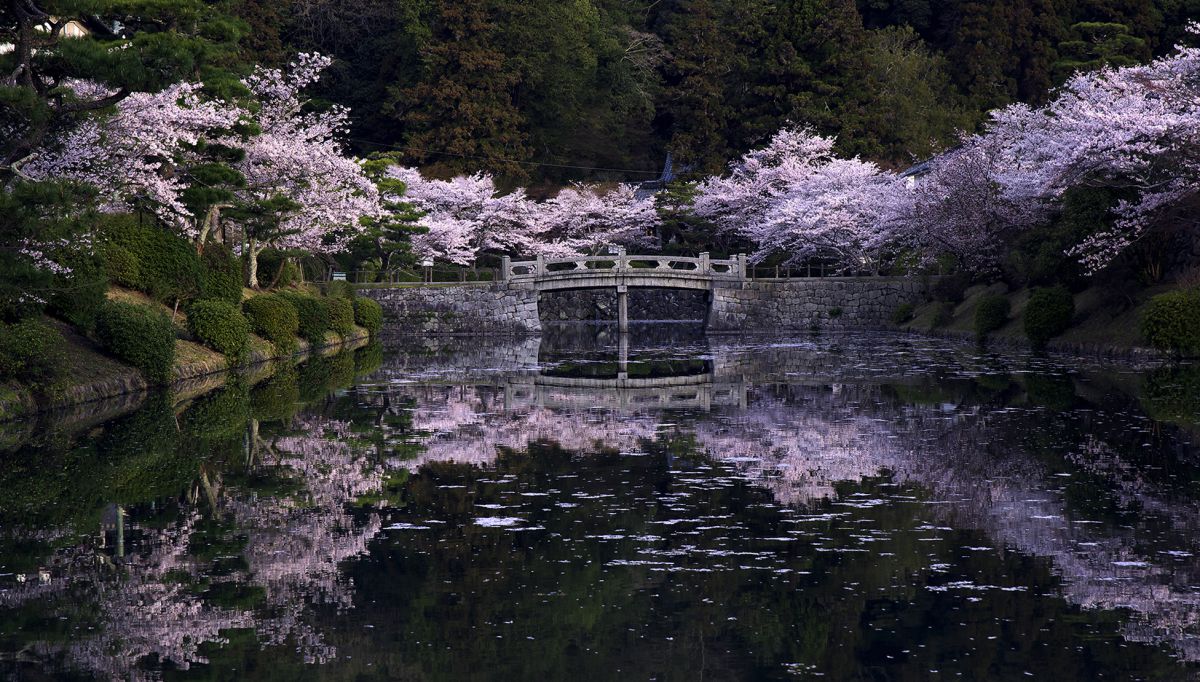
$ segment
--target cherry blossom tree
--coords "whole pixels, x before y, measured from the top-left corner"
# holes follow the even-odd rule
[[[1062,89],[1057,98],[1041,109],[1018,104],[996,113],[986,134],[996,149],[998,171],[995,176],[1007,200],[1019,204],[1040,204],[1052,209],[1068,189],[1084,184],[1132,189],[1137,198],[1115,206],[1116,223],[1112,229],[1097,232],[1071,250],[1091,272],[1099,270],[1140,239],[1151,227],[1169,220],[1191,220],[1179,212],[1200,190],[1200,49],[1179,46],[1174,54],[1142,66],[1111,68],[1075,75]],[[1193,34],[1200,33],[1200,23],[1189,28]]]
[[[312,112],[303,93],[332,62],[328,57],[303,53],[286,69],[259,69],[242,82],[252,94],[244,107],[217,100],[204,100],[199,83],[179,83],[156,93],[134,93],[123,99],[109,116],[87,119],[25,164],[22,173],[33,180],[66,179],[88,183],[99,189],[102,210],[117,212],[143,209],[151,211],[165,225],[202,244],[216,229],[223,209],[246,237],[250,286],[257,287],[257,257],[266,247],[332,253],[345,248],[363,220],[380,213],[378,192],[357,161],[345,154],[337,138],[348,122],[348,110],[341,107]],[[79,82],[71,84],[80,97],[103,97],[104,86]]]
[[[463,265],[473,264],[485,251],[523,255],[567,256],[594,251],[613,244],[650,245],[654,228],[658,219],[652,199],[638,197],[633,187],[623,185],[607,192],[581,185],[564,189],[552,200],[540,203],[529,199],[523,188],[501,196],[491,175],[458,176],[449,180],[427,179],[416,169],[396,166],[391,171],[392,176],[404,182],[407,188],[405,199],[426,214],[420,222],[429,232],[413,237],[414,249],[421,255]]]
[[[191,238],[201,238],[205,216],[194,215],[185,198],[193,168],[212,161],[201,151],[200,142],[226,133],[245,115],[243,109],[222,101],[206,101],[201,96],[199,83],[178,83],[156,93],[134,93],[123,98],[110,115],[85,119],[47,147],[36,152],[21,170],[22,175],[31,180],[71,180],[86,183],[98,189],[99,209],[106,212],[125,212],[137,209],[149,210],[164,223]],[[106,96],[107,90],[103,85],[74,80],[69,85],[80,98],[97,99]]]
[[[718,228],[730,232],[741,233],[765,221],[767,215],[819,166],[829,162],[833,157],[834,139],[818,135],[805,128],[786,128],[777,132],[764,147],[747,153],[737,161],[730,164],[730,174],[710,177],[700,183],[694,205],[697,214],[716,223]]]
[[[637,248],[653,249],[657,247],[656,230],[659,220],[654,200],[638,197],[634,186],[623,184],[606,192],[588,186],[578,185],[561,190],[557,196],[539,207],[543,232],[540,252],[544,255],[568,255],[578,253],[596,253],[608,247],[619,245]]]
[[[500,198],[492,176],[481,173],[469,176],[458,176],[449,180],[427,179],[416,169],[393,165],[389,175],[405,183],[406,189],[405,198],[426,215],[419,222],[429,231],[413,238],[414,249],[420,256],[439,259],[461,265],[472,265],[482,251],[492,248],[504,249],[515,245],[529,236],[522,227],[530,222],[531,207],[522,191]]]
[[[795,263],[811,258],[829,259],[848,269],[863,269],[876,263],[879,250],[889,241],[891,223],[903,198],[899,180],[874,164],[856,159],[840,159],[833,153],[834,140],[803,128],[786,128],[778,132],[764,148],[750,152],[731,165],[728,176],[710,178],[702,182],[694,205],[697,215],[713,221],[720,229],[745,236],[758,244],[751,260],[758,261],[782,252],[787,263]]]
[[[335,252],[344,250],[366,220],[379,215],[382,210],[377,189],[357,161],[347,156],[337,138],[348,122],[349,110],[336,106],[324,111],[310,112],[302,91],[317,81],[332,59],[318,54],[301,54],[288,70],[260,69],[244,81],[257,105],[252,118],[261,132],[242,143],[244,158],[234,166],[246,178],[246,186],[238,198],[243,209],[233,216],[247,236],[248,285],[257,288],[257,257],[268,247],[316,252]]]
[[[931,162],[931,168],[902,191],[894,191],[891,223],[897,244],[909,247],[926,262],[942,254],[950,254],[963,266],[974,271],[988,271],[997,267],[1003,257],[1005,240],[1019,230],[1045,218],[1045,212],[1037,202],[1018,202],[1007,198],[995,178],[998,171],[996,156],[987,139],[976,137]]]

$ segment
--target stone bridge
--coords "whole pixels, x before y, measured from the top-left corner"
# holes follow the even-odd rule
[[[622,248],[614,255],[549,260],[539,257],[533,261],[513,262],[507,258],[502,259],[501,280],[512,286],[529,288],[538,292],[592,289],[616,289],[618,300],[618,327],[621,332],[628,332],[628,293],[630,288],[685,289],[711,292],[720,286],[739,285],[746,281],[746,259],[741,254],[729,260],[713,260],[705,252],[697,258],[629,255]]]
[[[497,282],[361,288],[360,294],[375,299],[383,306],[389,332],[431,335],[540,334],[539,302],[543,293],[584,290],[616,291],[617,295],[617,324],[621,332],[629,331],[628,296],[629,289],[668,289],[702,291],[707,302],[706,330],[716,333],[802,331],[825,329],[864,329],[884,327],[898,306],[922,301],[926,287],[919,279],[880,277],[852,278],[753,279],[747,276],[747,259],[743,254],[722,261],[701,253],[698,258],[626,254],[623,249],[614,255],[520,261],[503,260]]]

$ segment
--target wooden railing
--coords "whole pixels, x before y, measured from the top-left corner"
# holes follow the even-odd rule
[[[711,259],[706,252],[697,257],[627,255],[622,248],[617,254],[549,259],[540,256],[533,261],[512,261],[507,257],[503,258],[500,273],[501,279],[507,281],[527,281],[556,277],[587,276],[620,274],[625,275],[662,275],[729,280],[746,280],[746,257],[738,254],[731,259]]]

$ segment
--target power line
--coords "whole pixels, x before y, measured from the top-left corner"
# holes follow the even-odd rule
[[[347,138],[349,141],[387,149],[391,149],[477,160],[493,162],[512,163],[532,166],[567,169],[623,173],[649,175],[657,177],[661,174],[657,171],[582,166],[578,165],[560,164],[482,156],[454,153],[401,145],[387,144],[356,138]]]

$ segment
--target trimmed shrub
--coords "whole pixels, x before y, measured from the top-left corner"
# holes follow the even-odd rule
[[[245,359],[248,349],[250,330],[250,325],[238,306],[223,300],[204,300],[194,302],[188,309],[188,327],[192,334],[205,345],[225,355],[231,363],[239,363]]]
[[[67,354],[67,343],[57,329],[37,319],[31,319],[14,324],[0,324],[0,379],[14,379],[31,385],[41,392],[52,392],[65,373]]]
[[[175,352],[175,335],[173,326],[169,318],[160,312],[144,307],[121,302],[108,301],[101,307],[97,316],[96,334],[101,343],[113,354],[140,370],[149,382],[161,384],[170,382]]]
[[[295,349],[299,323],[297,311],[288,300],[277,294],[253,296],[242,304],[242,310],[253,332],[272,342],[279,353],[292,353]]]
[[[1044,348],[1047,342],[1054,337],[1059,335],[1068,329],[1073,319],[1075,310],[1073,297],[1069,291],[1062,287],[1036,289],[1031,296],[1024,315],[1024,327],[1026,335],[1034,347],[1038,349]]]
[[[993,295],[988,295],[981,300],[976,310],[974,321],[976,336],[981,339],[1004,326],[1008,319],[1011,307],[1009,300],[1005,296]]]
[[[383,324],[383,313],[381,305],[375,301],[368,298],[359,297],[354,299],[354,317],[355,323],[369,331],[372,336],[376,335],[381,331]]]
[[[355,321],[355,311],[353,303],[347,298],[324,298],[323,301],[328,311],[329,327],[343,337],[353,333]]]
[[[177,300],[186,301],[198,295],[201,290],[203,266],[194,246],[188,241],[149,221],[144,223],[133,216],[112,216],[105,221],[102,230],[108,243],[119,245],[132,253],[138,261],[138,278],[135,288],[168,305],[173,305]]]
[[[330,311],[324,300],[310,295],[292,291],[279,293],[296,309],[299,323],[298,335],[314,345],[323,345],[325,341],[325,334],[330,328]]]
[[[199,298],[204,299],[225,301],[236,306],[241,304],[243,291],[242,284],[242,268],[240,262],[227,247],[221,244],[209,244],[204,247],[201,260],[203,266]]]
[[[903,303],[894,310],[890,319],[893,324],[899,326],[904,324],[912,320],[915,314],[915,306],[911,303]]]
[[[1200,355],[1200,290],[1175,291],[1159,295],[1152,298],[1144,314],[1141,325],[1142,334],[1148,343],[1153,347],[1179,354]]]
[[[110,242],[105,242],[99,246],[99,253],[103,263],[104,269],[110,281],[121,286],[132,289],[139,289],[141,281],[140,266],[137,256],[127,248],[118,244]]]

